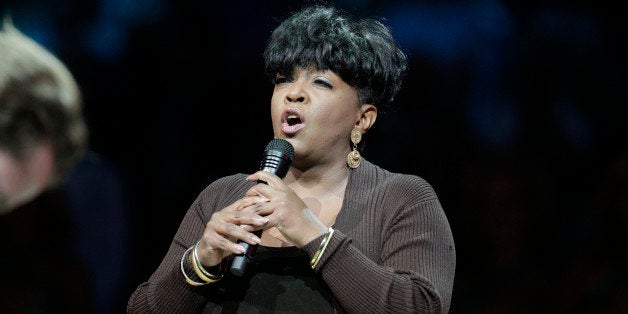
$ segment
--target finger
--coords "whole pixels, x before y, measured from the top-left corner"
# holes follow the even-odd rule
[[[240,245],[229,239],[229,238],[216,233],[214,233],[210,236],[205,233],[202,238],[203,240],[199,245],[199,254],[202,260],[208,261],[207,265],[213,265],[218,263],[222,258],[222,256],[227,256],[231,254],[240,254],[244,248]],[[220,258],[216,258],[207,260],[205,257],[211,258],[212,254],[219,254]]]
[[[272,191],[274,187],[272,187],[266,184],[262,183],[260,183],[250,188],[245,194],[246,196],[250,196],[251,197],[256,196],[268,199],[270,200]]]
[[[245,208],[249,207],[258,203],[262,203],[270,201],[269,200],[269,199],[262,195],[261,195],[255,194],[257,195],[248,195],[241,199],[237,205],[235,209],[236,211],[245,209]]]
[[[257,216],[267,219],[265,223],[269,222],[267,220],[269,219],[268,215],[272,214],[274,211],[274,205],[269,202],[264,202],[266,203],[262,203],[256,204],[250,207],[249,208],[254,211]]]
[[[224,224],[223,227],[224,227],[221,233],[225,236],[221,237],[215,237],[217,244],[221,248],[230,251],[234,253],[242,253],[239,251],[243,248],[235,243],[239,240],[255,245],[260,243],[261,239],[253,233],[245,230],[251,228],[250,226],[245,228],[234,224]],[[227,238],[223,237],[226,236]]]
[[[263,202],[265,203],[257,203],[242,209],[241,211],[242,213],[239,217],[238,219],[246,219],[251,218],[255,219],[257,215],[258,216],[264,216],[264,215],[260,213],[260,210],[266,206],[263,204],[268,204],[268,202]]]
[[[269,202],[265,202],[263,203],[257,203],[249,206],[238,211],[233,211],[219,214],[222,216],[217,218],[216,221],[222,221],[226,223],[237,225],[250,225],[258,227],[264,225],[268,220],[259,213],[262,207],[260,206]],[[214,215],[218,215],[215,212]]]
[[[250,231],[258,228],[246,224],[247,227],[243,227],[233,224],[225,223],[214,226],[213,231],[205,234],[207,236],[206,240],[209,247],[224,250],[238,254],[243,247],[235,243],[239,240],[252,244],[258,244],[262,240]]]
[[[282,179],[280,178],[276,175],[267,171],[260,170],[252,174],[247,177],[247,180],[254,181],[262,181],[269,185],[274,187],[282,183]]]

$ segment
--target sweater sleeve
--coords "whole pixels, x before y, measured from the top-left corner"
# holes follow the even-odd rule
[[[140,284],[132,294],[127,304],[127,313],[197,313],[201,311],[207,301],[207,293],[216,287],[212,284],[203,286],[192,286],[187,283],[181,271],[181,263],[182,257],[186,250],[197,242],[203,233],[206,223],[213,211],[222,209],[243,194],[247,187],[243,174],[225,177],[215,181],[202,191],[186,213],[175,235],[165,256],[159,266],[146,282]],[[194,279],[194,272],[187,254],[182,264],[187,275]]]
[[[198,291],[205,287],[193,287],[186,282],[181,270],[181,259],[184,253],[203,232],[204,224],[200,211],[199,199],[197,199],[186,213],[172,242],[164,258],[156,270],[147,281],[139,285],[130,297],[127,306],[127,313],[167,313],[200,312],[204,303],[204,299]],[[194,273],[191,269],[189,259],[185,258],[184,264],[187,274]]]
[[[380,199],[369,205],[371,212],[381,213],[371,217],[382,217],[362,222],[357,231],[353,231],[356,237],[368,241],[379,239],[378,259],[369,258],[352,239],[340,230],[335,231],[316,269],[331,289],[337,300],[347,312],[408,313],[448,313],[455,270],[455,249],[451,229],[440,203],[431,187],[421,179],[403,188],[402,193],[391,192],[392,188],[380,189],[386,196],[375,195],[374,199]],[[311,257],[317,249],[322,238],[318,238],[302,247]],[[390,211],[389,215],[381,212],[386,210]],[[413,190],[419,197],[412,196]]]

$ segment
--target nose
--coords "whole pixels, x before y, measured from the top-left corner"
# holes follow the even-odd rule
[[[300,102],[300,103],[304,102],[305,97],[303,96],[297,96],[287,95],[286,97],[286,101],[291,103],[294,102]]]
[[[300,80],[297,80],[293,83],[292,83],[287,93],[286,92],[285,101],[287,103],[302,103],[306,101],[306,98],[307,94],[303,86],[304,83]]]

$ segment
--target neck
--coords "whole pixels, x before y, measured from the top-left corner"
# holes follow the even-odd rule
[[[303,168],[291,167],[284,181],[295,190],[313,190],[321,192],[328,192],[337,190],[340,187],[344,189],[349,175],[350,171],[343,159],[343,162],[338,162],[331,164],[321,164],[307,168]]]

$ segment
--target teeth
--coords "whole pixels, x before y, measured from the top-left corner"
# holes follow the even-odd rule
[[[299,123],[300,119],[298,115],[296,114],[288,114],[286,117],[286,122],[290,125],[295,125],[295,124]]]

